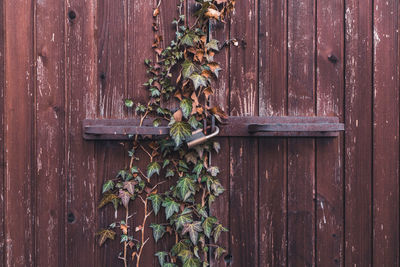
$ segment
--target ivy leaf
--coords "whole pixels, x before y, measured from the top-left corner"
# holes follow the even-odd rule
[[[202,226],[201,228],[201,223],[200,221],[196,221],[196,222],[185,224],[184,227],[182,231],[182,235],[189,233],[190,239],[195,246],[197,244],[198,234],[198,233],[203,231]]]
[[[111,180],[106,181],[103,185],[102,190],[102,192],[103,194],[108,191],[113,189],[114,187],[114,182]]]
[[[194,46],[194,42],[197,40],[195,40],[197,36],[195,34],[188,32],[190,33],[185,34],[182,38],[181,37],[180,44],[183,44],[189,46]]]
[[[180,257],[181,261],[184,263],[186,262],[193,257],[193,253],[189,250],[188,249],[184,249],[179,252],[178,257]]]
[[[161,168],[158,162],[151,162],[147,167],[147,177],[150,178],[153,174],[157,173],[158,175],[160,174],[160,170]]]
[[[221,147],[219,142],[213,142],[213,148],[216,152],[218,154]]]
[[[223,224],[218,224],[215,228],[213,233],[214,241],[214,242],[218,242],[218,240],[220,236],[221,232],[226,232],[229,230],[227,229],[226,228],[221,225]]]
[[[95,235],[100,235],[98,242],[99,242],[99,246],[102,246],[106,241],[108,239],[114,240],[116,233],[112,230],[106,229],[104,229],[102,230]]]
[[[157,224],[151,224],[150,226],[153,230],[153,236],[156,242],[164,235],[165,231],[165,227],[163,225]]]
[[[197,177],[199,176],[202,170],[204,165],[203,164],[202,162],[198,162],[194,168],[193,168],[192,172],[195,173],[196,173]]]
[[[135,185],[136,185],[139,183],[135,181],[127,181],[129,182],[124,182],[124,184],[123,188],[128,190],[129,193],[133,195],[134,195],[135,191]]]
[[[163,163],[162,169],[163,168],[164,170],[165,167],[169,165],[170,161],[167,159],[165,159]]]
[[[186,201],[193,193],[194,195],[194,183],[192,179],[188,177],[185,177],[180,179],[176,186],[177,190],[178,190],[178,194],[183,201]]]
[[[217,51],[219,51],[219,41],[215,39],[210,40],[206,45],[206,47],[209,51],[211,49]]]
[[[177,265],[173,263],[166,263],[161,267],[177,267]]]
[[[159,261],[160,266],[164,267],[165,265],[164,266],[165,261],[165,257],[169,254],[168,253],[164,251],[160,251],[156,253],[155,256],[157,256]]]
[[[207,85],[207,79],[201,75],[197,74],[199,73],[195,73],[193,74],[189,77],[193,82],[195,89],[196,90],[201,86],[206,87]]]
[[[216,260],[222,256],[226,251],[225,249],[221,247],[217,247],[215,251],[215,258]]]
[[[134,104],[133,100],[129,99],[126,99],[125,102],[125,106],[129,108],[132,108]]]
[[[165,207],[166,219],[168,220],[174,213],[178,213],[180,205],[174,201],[170,198],[167,198],[163,201],[162,206]]]
[[[211,234],[214,224],[218,221],[217,218],[213,217],[207,217],[204,221],[202,225],[202,226],[204,230],[205,235],[209,238],[210,238]]]
[[[172,247],[171,252],[172,256],[176,256],[180,254],[181,251],[186,250],[190,247],[185,243],[188,243],[184,241],[186,241],[190,242],[190,241],[186,239],[182,239],[184,240],[181,240]]]
[[[206,170],[214,177],[217,176],[219,172],[220,172],[218,167],[214,166],[215,167],[210,167]]]
[[[202,124],[198,121],[197,120],[195,116],[191,116],[188,121],[188,122],[193,129],[198,129],[201,125]]]
[[[101,200],[99,205],[98,208],[101,208],[107,204],[118,198],[118,196],[114,194],[107,194],[103,196],[102,200]]]
[[[175,174],[173,170],[172,169],[168,169],[165,176],[166,178],[171,177],[173,177]]]
[[[184,79],[185,79],[189,78],[196,69],[195,63],[194,65],[191,61],[187,60],[185,60],[184,64],[183,62],[182,65],[182,74]]]
[[[187,99],[183,99],[180,103],[180,106],[182,110],[184,118],[188,118],[192,111],[192,102],[191,100],[186,98]]]
[[[178,217],[175,222],[176,228],[178,230],[182,228],[185,224],[190,223],[193,221],[191,215],[192,214],[182,214],[179,216]]]
[[[148,197],[148,200],[149,198],[152,202],[152,206],[155,214],[156,216],[158,212],[159,212],[161,203],[162,203],[162,197],[160,195],[156,194],[153,194]]]
[[[200,261],[196,258],[191,258],[187,260],[183,265],[183,267],[200,267]]]
[[[122,203],[127,210],[129,202],[131,196],[130,193],[124,190],[120,189],[119,192],[119,198],[121,199]]]
[[[185,122],[179,121],[181,122],[175,122],[171,127],[170,131],[170,135],[173,139],[175,142],[176,147],[179,147],[182,143],[184,139],[190,136],[191,136],[191,129],[189,124]]]
[[[207,64],[207,65],[212,73],[218,78],[219,74],[220,73],[218,72],[222,70],[219,64],[215,62],[211,62]]]

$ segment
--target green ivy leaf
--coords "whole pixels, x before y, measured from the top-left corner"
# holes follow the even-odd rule
[[[100,236],[98,242],[99,242],[99,246],[102,246],[106,241],[108,239],[114,240],[116,234],[117,233],[113,231],[108,229],[104,229],[99,232],[95,234],[99,236]]]
[[[189,233],[190,239],[195,246],[197,243],[198,237],[198,233],[203,231],[203,229],[201,226],[201,222],[199,221],[195,221],[197,222],[189,223],[185,224],[182,231],[182,235]]]
[[[173,263],[166,263],[161,267],[177,267],[177,265]]]
[[[191,75],[190,78],[193,82],[195,89],[196,90],[201,86],[206,87],[207,85],[207,79],[201,75],[196,73],[195,73]]]
[[[170,198],[167,198],[163,201],[162,206],[165,207],[166,219],[168,220],[174,213],[178,213],[180,205],[174,201]]]
[[[155,256],[158,257],[159,262],[160,266],[163,266],[164,267],[165,259],[165,258],[168,254],[168,253],[164,251],[160,251],[156,253]]]
[[[152,205],[155,215],[157,215],[160,209],[160,206],[162,202],[163,201],[161,196],[157,194],[153,194],[148,197],[148,200],[149,198],[152,202]]]
[[[185,201],[193,194],[194,194],[195,189],[194,188],[194,183],[192,179],[188,177],[184,177],[179,180],[176,186],[180,198],[184,201]]]
[[[188,249],[184,249],[179,252],[178,256],[184,264],[186,262],[193,257],[193,253],[189,250]]]
[[[196,69],[196,68],[195,64],[191,63],[193,62],[189,60],[185,60],[183,64],[182,62],[182,74],[184,79],[185,79],[189,78]]]
[[[203,164],[203,163],[199,161],[195,166],[193,170],[192,171],[193,174],[194,172],[197,176],[197,178],[200,174],[202,170],[204,165]]]
[[[150,226],[153,230],[153,236],[156,242],[164,235],[165,231],[165,227],[163,225],[157,224],[151,224]]]
[[[186,118],[188,118],[192,111],[192,101],[189,99],[186,98],[184,99],[180,102],[180,106],[182,111],[183,116]]]
[[[147,177],[149,178],[156,173],[159,175],[160,174],[160,170],[161,168],[158,162],[151,162],[147,167]]]
[[[200,261],[196,258],[191,258],[187,260],[183,265],[183,267],[199,267],[200,265]]]
[[[191,129],[189,124],[185,122],[181,121],[182,122],[176,122],[173,124],[172,125],[170,131],[170,135],[173,139],[175,142],[175,146],[178,147],[182,144],[183,140],[188,137],[191,136]]]
[[[195,34],[191,33],[189,33],[185,34],[182,38],[181,37],[180,44],[190,46],[194,46],[194,43],[197,36]]]
[[[132,108],[134,104],[133,100],[129,99],[126,99],[125,102],[125,106],[129,108]]]
[[[217,176],[220,171],[219,172],[219,168],[214,166],[215,167],[210,167],[206,170],[214,177]]]
[[[191,116],[188,121],[188,122],[192,128],[196,130],[197,129],[202,126],[200,122],[198,121],[197,120],[195,116]]]
[[[213,227],[216,222],[217,224],[217,218],[213,217],[207,217],[204,221],[202,225],[202,226],[204,230],[204,234],[209,238],[210,238]]]
[[[165,176],[166,178],[171,177],[173,177],[175,174],[173,170],[172,169],[168,169]]]
[[[165,167],[169,165],[170,161],[167,159],[165,159],[163,163],[162,169],[163,168],[164,170]]]
[[[185,224],[193,222],[191,214],[186,214],[182,213],[182,214],[178,216],[175,222],[176,228],[178,230],[182,228]]]
[[[219,41],[215,39],[211,39],[206,45],[206,47],[208,50],[212,50],[210,49],[217,51],[219,51]]]
[[[114,182],[111,180],[106,181],[103,185],[102,190],[102,192],[103,194],[108,191],[113,189],[114,187]]]
[[[226,228],[221,225],[223,224],[218,224],[215,228],[213,233],[214,241],[214,242],[218,242],[218,240],[220,236],[221,232],[226,232],[229,230],[227,229]]]
[[[215,258],[216,260],[222,256],[226,251],[225,249],[221,247],[217,247],[215,251]]]

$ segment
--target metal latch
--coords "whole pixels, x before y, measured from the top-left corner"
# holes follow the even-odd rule
[[[215,126],[215,131],[208,135],[205,135],[202,129],[199,129],[193,132],[192,131],[192,136],[186,140],[186,141],[188,148],[191,148],[197,145],[201,144],[214,137],[218,135],[220,131],[218,126]]]

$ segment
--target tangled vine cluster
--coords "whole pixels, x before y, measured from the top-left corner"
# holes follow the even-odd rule
[[[123,248],[119,256],[127,267],[130,260],[140,266],[141,257],[148,241],[146,231],[152,229],[153,237],[156,242],[163,238],[172,237],[174,241],[169,251],[160,251],[155,254],[161,267],[183,266],[187,267],[208,266],[210,257],[220,258],[226,250],[217,244],[221,233],[228,231],[216,218],[210,214],[209,207],[224,190],[218,178],[219,168],[210,164],[209,153],[213,151],[219,152],[220,144],[214,141],[208,141],[190,148],[186,144],[195,130],[202,129],[205,123],[210,126],[212,117],[222,122],[226,116],[220,106],[210,106],[209,99],[214,93],[213,82],[218,78],[221,67],[214,59],[215,54],[225,45],[235,41],[228,41],[221,45],[217,40],[208,38],[209,23],[223,23],[234,9],[235,0],[196,0],[195,21],[190,26],[183,11],[184,3],[180,0],[178,7],[178,18],[172,22],[176,27],[175,38],[168,47],[162,48],[163,38],[158,33],[159,2],[153,13],[154,22],[152,26],[156,34],[153,46],[156,60],[144,60],[149,78],[143,85],[149,90],[149,100],[147,104],[137,103],[130,99],[124,101],[127,108],[134,108],[140,119],[140,127],[146,121],[151,119],[154,127],[167,124],[170,128],[170,135],[151,142],[134,135],[132,148],[129,152],[130,163],[128,168],[120,170],[116,178],[105,181],[102,188],[102,197],[99,208],[113,205],[117,213],[122,207],[126,218],[114,222],[97,233],[99,245],[103,245],[108,239],[114,240],[118,234]],[[135,210],[139,209],[138,203],[143,206],[143,215],[129,214],[129,207],[135,204]],[[153,214],[163,214],[163,223],[150,222]],[[147,162],[142,156],[139,160],[138,153],[146,154]],[[175,109],[169,108],[175,104]]]

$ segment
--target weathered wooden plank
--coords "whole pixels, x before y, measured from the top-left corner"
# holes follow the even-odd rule
[[[343,189],[343,134],[334,139],[316,139],[316,236],[316,266],[338,266],[343,265],[343,236],[344,232]],[[340,0],[328,1],[323,0],[318,2],[317,7],[317,61],[316,78],[317,116],[338,116],[343,122],[343,114],[344,76],[343,72],[344,64],[344,20],[343,16],[344,12],[344,2]]]
[[[33,46],[34,34],[33,1],[8,1],[4,3],[5,17],[5,54],[4,59],[6,63],[5,75],[4,106],[5,114],[4,159],[6,163],[4,178],[5,196],[5,236],[6,240],[5,261],[6,266],[33,266],[35,250],[33,219],[35,213],[32,195],[34,191],[32,185],[34,170],[34,164],[32,158],[35,149],[33,140],[34,122],[33,112],[34,108],[34,63]]]
[[[115,2],[102,0],[97,2],[97,51],[97,100],[96,106],[97,110],[97,118],[112,118],[123,119],[125,111],[124,108],[124,100],[127,96],[127,19],[127,15],[128,9],[126,0]],[[107,180],[112,179],[117,175],[118,171],[126,167],[125,160],[126,148],[118,142],[96,142],[95,146],[96,172],[97,179],[95,200],[99,203],[102,184]],[[123,249],[123,245],[117,240],[109,242],[102,247],[96,250],[96,266],[123,266],[122,260],[118,259],[119,254]],[[113,206],[109,206],[98,210],[97,221],[97,229],[102,229],[115,221],[125,220],[125,211],[121,208],[116,219]],[[129,229],[131,235],[133,227]],[[127,261],[130,261],[130,254]]]
[[[239,266],[258,266],[259,255],[258,248],[258,140],[250,138],[230,138],[230,145],[230,227],[232,264]],[[257,36],[258,32],[258,2],[253,0],[239,1],[236,4],[236,10],[230,24],[231,36],[239,40],[239,47],[232,48],[230,52],[230,106],[229,115],[245,116],[258,115],[258,87],[257,83],[258,73],[258,40]]]
[[[315,175],[314,171],[315,151],[315,143],[313,139],[290,139],[288,142],[288,190],[288,266],[314,266],[315,252],[315,238],[314,189]],[[309,0],[294,1],[290,0],[288,3],[288,114],[292,116],[313,116],[315,105],[315,29],[315,1]]]
[[[65,123],[65,83],[64,22],[63,18],[65,13],[63,2],[45,1],[37,1],[36,8],[36,83],[36,130],[35,139],[36,145],[35,157],[36,161],[35,198],[37,212],[35,222],[36,266],[62,266],[65,261],[65,213],[64,209],[66,180],[64,156],[65,144],[65,133],[64,129]]]
[[[373,255],[372,266],[399,266],[399,147],[399,47],[398,43],[399,17],[399,1],[388,1],[376,0],[373,7],[374,41],[374,62],[373,75],[374,79],[373,122],[373,223]]]
[[[5,52],[4,48],[5,42],[5,34],[4,19],[0,20],[0,225],[1,229],[0,234],[0,254],[1,252],[0,261],[1,266],[5,266],[6,253],[5,246],[5,186],[4,179],[5,163],[4,159],[5,147],[4,135],[5,129],[4,103],[5,81],[5,71],[4,60]],[[0,5],[0,17],[4,18],[4,5]]]
[[[230,158],[223,155],[224,152],[228,156],[230,152],[230,138],[219,138],[216,140],[220,143],[221,149],[220,148],[221,154],[211,156],[211,164],[220,167],[219,179],[225,190],[223,194],[219,196],[210,208],[210,212],[213,216],[217,217],[223,226],[230,230],[230,186]],[[210,98],[210,105],[219,105],[224,111],[229,112],[230,108],[229,98],[230,92],[230,72],[229,57],[230,45],[222,49],[215,57],[215,59],[220,65],[222,69],[217,80],[214,85],[215,89],[215,95]],[[210,263],[212,267],[221,267],[225,266],[229,263],[231,254],[230,239],[230,232],[221,234],[218,244],[226,249],[227,253],[222,256],[220,260],[216,260],[212,250],[210,254]],[[221,44],[230,38],[230,25],[228,20],[226,23],[212,22],[209,26],[209,38],[219,40]]]
[[[67,103],[68,107],[66,132],[68,132],[65,157],[68,177],[67,184],[67,204],[66,208],[67,216],[72,219],[66,226],[66,257],[65,262],[67,266],[95,266],[95,253],[97,244],[94,240],[97,227],[96,221],[97,205],[97,189],[96,162],[93,143],[85,142],[82,138],[81,121],[86,118],[95,118],[97,114],[97,84],[98,80],[96,35],[95,31],[97,2],[93,1],[67,0],[66,45],[66,67]]]
[[[155,59],[154,53],[151,47],[153,43],[156,34],[152,29],[152,20],[153,11],[156,6],[158,1],[128,0],[127,29],[127,86],[127,97],[133,99],[135,103],[139,102],[145,105],[148,100],[148,91],[142,84],[148,80],[144,63],[144,59]],[[151,228],[148,227],[150,221],[154,221],[154,214],[148,218],[145,233],[145,239],[149,238],[141,257],[141,266],[155,266],[158,261],[154,255],[156,250]],[[134,224],[135,222],[136,226],[139,220],[141,222],[144,215],[143,205],[138,198],[135,202],[132,212],[136,212]],[[148,159],[144,153],[137,156],[144,159],[137,163],[139,168],[145,169]],[[136,232],[134,238],[141,240],[140,232]]]
[[[287,158],[287,140],[279,138],[267,138],[259,140],[259,219],[259,266],[286,266],[287,260]],[[287,1],[260,1],[259,12],[259,29],[258,33],[259,43],[259,116],[283,116],[287,114]]]
[[[372,1],[365,1],[351,0],[346,2],[345,11],[345,37],[346,65],[345,82],[345,116],[346,120],[345,153],[345,260],[345,266],[369,266],[371,262],[372,248],[371,238],[372,234],[371,208],[371,195],[372,137],[371,133],[372,103],[372,76],[371,72],[372,56]]]

